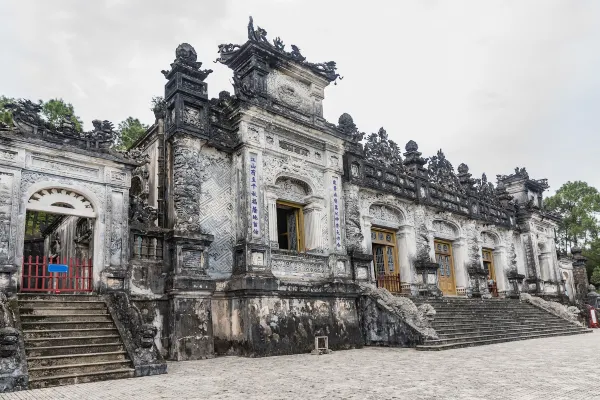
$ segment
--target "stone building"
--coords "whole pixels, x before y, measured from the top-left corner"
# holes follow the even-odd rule
[[[484,176],[474,179],[464,163],[455,170],[442,151],[423,159],[416,142],[409,140],[403,153],[383,128],[365,138],[347,113],[335,125],[322,118],[325,87],[339,79],[335,62],[310,63],[293,44],[289,52],[279,37],[270,43],[265,30],[249,22],[247,43],[219,45],[217,61],[232,69],[234,95],[222,91],[217,98],[208,98],[206,81],[212,71],[203,68],[192,45],[180,44],[169,70],[162,71],[166,79],[164,102],[155,108],[156,122],[127,154],[109,148],[115,136],[110,122],[94,121],[95,130],[80,135],[66,122],[57,130],[40,119],[38,105],[25,101],[12,105],[16,126],[0,128],[0,290],[10,296],[20,292],[122,294],[125,313],[132,310],[155,336],[153,359],[189,360],[228,354],[259,356],[312,351],[315,336],[328,336],[330,348],[341,349],[364,345],[360,298],[369,287],[378,286],[402,296],[434,295],[472,297],[507,297],[520,291],[555,299],[576,298],[572,260],[557,258],[554,234],[558,218],[544,210],[541,201],[548,182],[530,178],[524,167],[498,177],[496,186]],[[79,277],[53,284],[44,272],[54,258],[82,271]]]

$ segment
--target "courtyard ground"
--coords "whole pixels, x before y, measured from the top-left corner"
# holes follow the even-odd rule
[[[309,354],[263,358],[226,357],[207,360],[169,363],[168,375],[90,383],[6,394],[0,394],[0,400],[115,399],[119,400],[134,399],[217,399],[221,400],[240,399],[270,400],[275,399],[378,399],[486,399],[555,400],[600,399],[599,371],[600,331],[591,334],[530,340],[437,352],[420,352],[410,349],[370,347],[358,350],[339,351],[329,355],[315,356]]]

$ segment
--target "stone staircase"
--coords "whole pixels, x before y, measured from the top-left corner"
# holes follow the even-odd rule
[[[29,374],[29,389],[113,379],[133,377],[135,371],[126,351],[121,338],[105,303],[98,295],[53,295],[21,294],[18,299]]]
[[[417,350],[429,351],[434,350],[442,350],[512,341],[555,336],[591,333],[590,329],[578,326],[566,320],[549,313],[526,302],[510,299],[472,299],[444,297],[440,299],[415,299],[416,304],[430,303],[435,309],[436,313],[432,326],[439,335],[439,339],[427,339],[424,344],[416,346]]]

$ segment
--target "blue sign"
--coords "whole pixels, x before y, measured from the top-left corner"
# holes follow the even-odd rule
[[[48,272],[65,273],[67,273],[69,268],[68,265],[62,264],[48,264]]]

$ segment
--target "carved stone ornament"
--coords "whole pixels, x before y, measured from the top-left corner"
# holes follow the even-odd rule
[[[50,142],[69,145],[85,149],[101,150],[106,151],[114,145],[117,136],[112,123],[108,121],[94,120],[93,122],[94,130],[87,132],[83,132],[76,129],[74,121],[76,117],[71,114],[67,114],[59,121],[53,124],[41,117],[42,103],[34,103],[29,100],[21,99],[11,103],[5,104],[4,108],[12,113],[14,124],[21,134],[26,135]]]
[[[170,79],[175,72],[182,71],[199,80],[204,81],[209,74],[214,72],[210,69],[201,70],[202,62],[197,62],[197,54],[194,48],[189,43],[181,43],[176,50],[176,57],[174,61],[171,65],[171,70],[165,70],[161,71],[166,78]]]
[[[464,192],[464,188],[460,184],[459,180],[455,173],[452,165],[441,149],[437,153],[437,155],[430,158],[428,165],[428,172],[430,181],[447,189],[461,193]]]
[[[200,233],[200,188],[198,184],[198,178],[201,174],[201,169],[200,156],[198,150],[187,146],[185,141],[175,141],[173,161],[174,206],[176,214],[176,222],[175,226],[177,230],[193,233]]]
[[[254,28],[253,18],[250,15],[248,27],[248,40],[259,45],[264,48],[272,51],[281,56],[285,59],[299,63],[304,66],[309,68],[313,72],[336,84],[337,79],[344,79],[337,72],[337,67],[335,62],[331,61],[320,63],[313,63],[307,62],[305,57],[301,53],[299,48],[295,45],[291,45],[291,52],[285,51],[285,45],[279,36],[271,44],[267,38],[267,31],[260,27]],[[242,46],[233,44],[222,44],[218,46],[219,58],[215,61],[226,64],[239,52]]]
[[[350,114],[344,113],[339,117],[338,122],[337,129],[341,132],[349,137],[353,142],[357,143],[363,140],[365,133],[359,131]]]
[[[404,168],[402,161],[400,149],[394,141],[388,139],[388,135],[384,128],[380,128],[378,133],[373,133],[368,137],[367,142],[364,147],[365,155],[366,159],[373,162],[384,165],[388,168],[392,168],[402,172]]]

